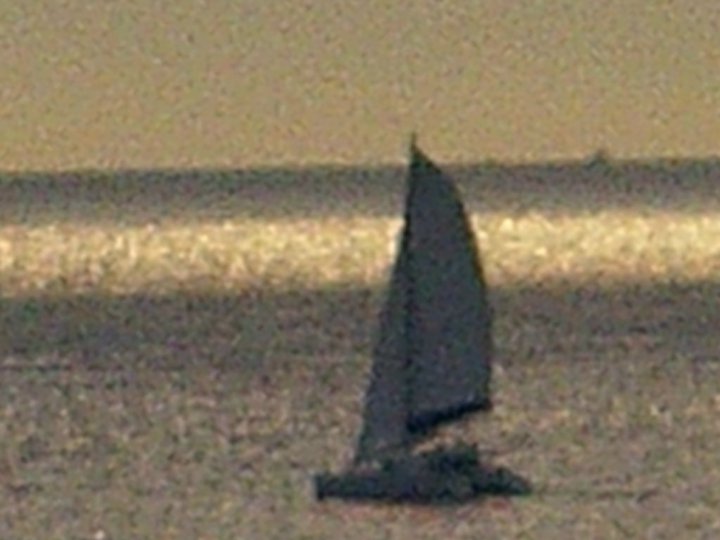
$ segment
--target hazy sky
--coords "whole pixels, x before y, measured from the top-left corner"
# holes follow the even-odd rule
[[[716,0],[193,0],[0,0],[0,169],[48,169],[86,167],[207,166],[333,162],[397,162],[404,159],[408,132],[416,128],[426,149],[440,160],[474,161],[489,157],[517,161],[582,156],[602,147],[619,156],[720,156],[720,2]]]

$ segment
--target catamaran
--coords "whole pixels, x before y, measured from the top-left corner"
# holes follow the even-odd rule
[[[380,317],[380,329],[366,395],[363,422],[352,467],[341,474],[323,473],[315,476],[316,498],[369,499],[403,502],[458,502],[489,494],[520,495],[532,490],[528,481],[505,468],[491,467],[481,462],[476,447],[464,442],[423,451],[416,449],[444,426],[464,420],[476,413],[491,411],[490,384],[493,352],[492,317],[480,256],[472,229],[454,182],[421,151],[414,136],[411,140],[405,218],[398,255],[392,271],[389,292]]]

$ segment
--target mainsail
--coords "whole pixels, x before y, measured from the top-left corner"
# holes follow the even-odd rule
[[[369,462],[410,450],[413,443],[437,426],[457,419],[468,412],[491,409],[490,388],[492,347],[491,315],[480,258],[470,225],[455,185],[416,145],[414,139],[411,143],[405,219],[399,253],[392,272],[389,293],[380,318],[380,328],[366,401],[362,429],[356,454],[356,462]]]

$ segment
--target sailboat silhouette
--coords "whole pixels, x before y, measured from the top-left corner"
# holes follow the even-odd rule
[[[340,475],[321,474],[314,477],[317,499],[329,497],[424,502],[460,501],[486,494],[525,494],[531,490],[527,481],[504,468],[492,468],[480,463],[476,447],[464,443],[418,453],[413,450],[438,428],[477,412],[491,410],[490,385],[492,353],[492,316],[479,254],[471,227],[454,183],[418,148],[414,134],[411,140],[405,220],[399,251],[392,273],[389,292],[380,319],[380,330],[366,398],[363,422],[352,469]]]

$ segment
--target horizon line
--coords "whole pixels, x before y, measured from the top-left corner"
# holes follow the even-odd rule
[[[84,166],[61,168],[26,168],[0,168],[0,176],[72,174],[106,173],[159,172],[191,172],[214,171],[222,172],[253,171],[331,169],[373,169],[407,167],[407,160],[368,162],[351,162],[326,160],[313,162],[256,163],[232,165],[216,164],[183,165],[131,166],[116,167],[108,166]],[[519,167],[578,166],[604,162],[617,165],[640,165],[663,164],[677,165],[695,162],[720,162],[720,154],[694,155],[649,155],[622,157],[615,156],[603,148],[592,153],[581,156],[561,157],[553,157],[545,159],[521,160],[488,157],[477,160],[450,160],[434,159],[445,167],[491,167],[506,168]]]

